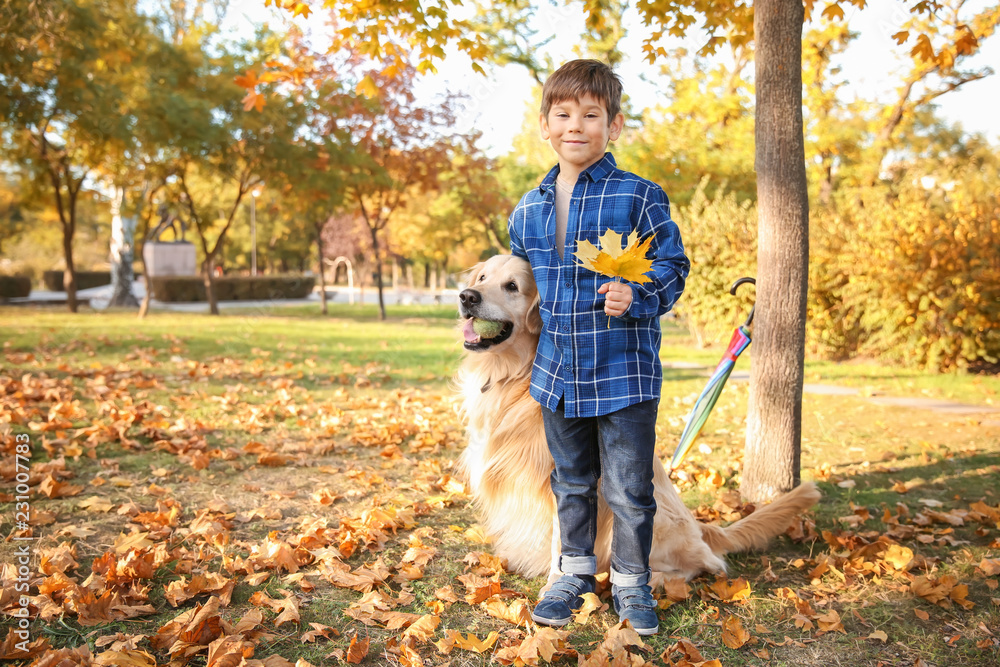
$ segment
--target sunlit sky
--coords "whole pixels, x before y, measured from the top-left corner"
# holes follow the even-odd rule
[[[426,74],[417,89],[421,98],[431,102],[445,90],[462,91],[470,97],[459,115],[456,130],[463,132],[473,128],[483,131],[484,149],[493,156],[508,152],[513,137],[520,131],[532,97],[534,81],[524,68],[514,65],[490,70],[487,76],[474,73],[466,56],[450,52],[435,74]],[[863,10],[848,9],[849,26],[861,34],[841,60],[844,76],[850,83],[849,94],[868,99],[883,97],[887,102],[893,98],[895,85],[892,74],[906,56],[905,47],[897,47],[891,36],[909,14],[905,3],[898,0],[879,0]],[[996,111],[998,80],[996,74],[968,84],[937,99],[940,114],[951,122],[960,122],[966,131],[984,133],[994,142],[1000,141],[1000,115]],[[650,65],[642,59],[641,42],[646,32],[633,8],[624,15],[628,35],[625,47],[626,60],[617,68],[635,111],[667,102],[664,86],[657,84],[659,65]],[[556,35],[544,49],[557,65],[577,56],[573,50],[583,25],[583,17],[578,5],[553,7],[541,1],[536,24],[540,37]],[[230,3],[224,27],[247,35],[255,24],[266,22],[279,31],[287,21],[284,14],[272,8],[265,8],[263,0]],[[968,69],[1000,64],[1000,35],[986,41],[983,49],[967,64]],[[679,40],[666,46],[686,46],[693,50],[701,46],[702,34],[696,31],[685,40]],[[322,19],[314,13],[311,22],[314,31],[321,25]]]

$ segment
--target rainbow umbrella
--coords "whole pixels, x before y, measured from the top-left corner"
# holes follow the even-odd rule
[[[745,322],[734,331],[725,353],[706,386],[699,396],[687,420],[686,425],[671,461],[671,467],[676,468],[692,446],[715,405],[739,355],[749,346],[751,341],[749,329],[752,323],[754,312],[753,307]],[[755,278],[745,277],[735,281],[729,292],[735,296],[738,287],[745,283],[755,284]]]

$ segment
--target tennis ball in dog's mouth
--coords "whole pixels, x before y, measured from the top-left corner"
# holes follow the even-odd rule
[[[473,331],[483,339],[491,339],[499,336],[503,328],[503,323],[498,321],[493,321],[475,318],[473,322]]]

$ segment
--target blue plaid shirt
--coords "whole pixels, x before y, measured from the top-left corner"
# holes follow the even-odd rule
[[[534,363],[530,393],[538,402],[554,412],[562,397],[566,417],[600,416],[646,400],[659,399],[662,380],[662,365],[658,357],[661,339],[659,317],[671,309],[682,292],[689,267],[677,225],[671,220],[669,201],[660,186],[618,168],[612,155],[608,153],[579,176],[571,198],[564,255],[561,260],[554,245],[555,213],[555,180],[560,168],[554,166],[539,186],[526,193],[510,216],[508,226],[512,254],[529,260],[538,287],[543,327]],[[651,283],[629,283],[634,299],[624,315],[610,320],[603,310],[605,299],[596,289],[611,279],[581,267],[573,254],[579,241],[584,239],[599,247],[598,239],[609,227],[625,236],[637,229],[641,240],[654,233]]]

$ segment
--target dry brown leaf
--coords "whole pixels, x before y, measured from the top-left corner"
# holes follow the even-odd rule
[[[77,569],[79,565],[76,560],[76,546],[69,543],[64,542],[55,547],[42,549],[37,550],[40,556],[38,571],[43,574],[49,575],[57,572],[64,573],[69,570]]]
[[[729,616],[722,622],[722,640],[725,645],[732,649],[738,649],[751,640],[751,635],[743,626],[739,617],[735,616]]]
[[[610,653],[612,657],[628,652],[633,648],[640,649],[648,648],[642,639],[626,619],[610,628],[606,636],[601,645],[604,649]]]
[[[435,590],[435,598],[443,601],[447,603],[453,603],[458,602],[459,598],[452,588],[450,584],[449,584]]]
[[[488,614],[517,626],[527,626],[531,619],[531,615],[529,603],[523,599],[516,599],[508,605],[503,600],[498,597],[492,597],[479,604]]]
[[[691,594],[691,589],[685,579],[680,577],[673,577],[663,581],[663,596],[673,602],[680,602],[689,598]]]
[[[22,646],[28,650],[22,651],[17,647],[24,640],[15,633],[15,628],[10,627],[2,643],[0,643],[0,660],[12,660],[16,659],[25,660],[34,656],[45,652],[50,647],[49,640],[45,637],[40,637],[27,642]]]
[[[150,549],[155,545],[151,540],[147,539],[149,534],[148,532],[137,532],[128,535],[121,533],[115,541],[114,546],[115,553],[122,554],[132,549]]]
[[[240,667],[245,664],[245,658],[252,657],[254,650],[254,643],[239,635],[223,635],[209,645],[206,667]]]
[[[333,639],[340,636],[340,631],[333,627],[313,622],[308,623],[314,629],[303,634],[300,638],[301,643],[311,643],[320,638],[329,639]]]
[[[78,502],[78,508],[98,513],[106,513],[112,510],[115,506],[111,502],[104,498],[97,496],[91,496]]]
[[[334,492],[326,487],[324,487],[310,495],[312,499],[319,504],[325,506],[331,504],[344,497],[343,496]]]
[[[681,660],[696,664],[700,664],[705,661],[700,652],[690,640],[686,639],[681,639],[669,647],[661,654],[660,659],[667,664],[676,664],[672,659],[673,654],[678,652],[682,655]]]
[[[975,604],[967,599],[968,591],[967,585],[958,583],[957,579],[954,575],[946,574],[938,578],[927,575],[918,577],[912,582],[911,589],[913,593],[943,608],[949,608],[952,602],[970,610]]]
[[[435,643],[435,644],[442,653],[448,654],[455,648],[476,652],[481,654],[491,649],[499,637],[499,633],[495,631],[489,633],[487,637],[483,640],[479,640],[474,634],[468,633],[463,637],[461,632],[451,630],[447,630],[445,639]]]
[[[37,487],[39,492],[51,499],[67,497],[77,495],[83,491],[83,486],[69,484],[58,480],[49,472]]]
[[[914,555],[912,550],[907,547],[896,544],[891,544],[882,556],[883,560],[892,565],[895,570],[905,570],[912,561]]]
[[[423,667],[424,663],[419,653],[412,647],[405,643],[399,646],[399,652],[397,656],[399,663],[402,667]]]
[[[819,630],[825,632],[830,632],[837,631],[846,634],[846,631],[843,625],[839,613],[835,610],[831,609],[826,613],[819,616],[816,619]]]
[[[583,605],[574,613],[573,618],[574,622],[581,625],[586,624],[589,620],[591,615],[595,612],[603,611],[609,608],[606,603],[602,603],[598,596],[595,593],[589,592],[583,595]]]
[[[409,625],[409,627],[404,631],[403,636],[404,640],[411,637],[420,642],[427,642],[435,633],[436,629],[441,622],[441,617],[429,614],[421,617]]]
[[[749,598],[751,591],[749,584],[746,580],[741,577],[735,580],[731,581],[725,576],[721,576],[716,578],[715,582],[706,587],[710,597],[721,601],[738,602]]]
[[[464,533],[465,537],[471,541],[483,544],[491,544],[491,539],[486,534],[482,526],[477,525],[467,529]]]
[[[463,560],[467,565],[466,570],[483,577],[489,577],[495,575],[506,573],[507,561],[491,554],[480,552],[469,552]]]
[[[77,665],[91,665],[93,660],[91,652],[87,645],[74,648],[49,649],[39,656],[31,663],[33,667],[71,667]]]
[[[504,665],[519,664],[534,666],[539,665],[540,661],[551,662],[553,657],[565,653],[569,650],[566,642],[569,632],[556,630],[548,627],[540,627],[536,633],[528,636],[520,644],[504,647],[495,652],[493,656],[496,661]]]
[[[456,577],[466,586],[468,591],[465,597],[466,602],[471,605],[476,605],[485,600],[501,592],[502,586],[498,575],[488,579],[481,576],[470,573]]]
[[[978,566],[978,568],[985,576],[995,576],[1000,574],[1000,558],[995,558],[989,559],[984,557]]]
[[[367,656],[369,648],[369,639],[367,636],[362,640],[358,640],[358,634],[355,632],[350,641],[347,653],[344,659],[349,663],[358,664]]]
[[[888,641],[888,636],[885,632],[881,630],[877,630],[868,635],[868,638],[880,641],[884,643]]]
[[[223,577],[220,573],[193,574],[190,582],[186,581],[183,576],[176,580],[172,581],[165,587],[164,596],[171,606],[176,607],[181,603],[199,595],[207,593],[218,595],[221,604],[225,607],[229,605],[236,581]]]

